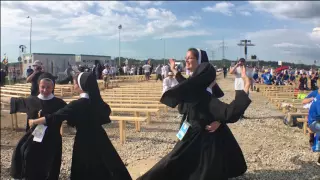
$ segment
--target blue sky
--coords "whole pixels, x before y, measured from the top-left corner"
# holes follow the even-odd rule
[[[273,1],[237,1],[233,2],[213,1],[198,2],[142,1],[85,2],[79,1],[70,2],[64,1],[55,2],[35,1],[1,1],[1,56],[6,52],[11,62],[16,60],[19,55],[19,45],[26,45],[29,53],[29,36],[30,20],[26,16],[31,16],[33,21],[32,46],[32,53],[67,53],[105,55],[118,56],[119,52],[118,45],[119,38],[118,25],[122,23],[121,38],[121,56],[141,59],[152,58],[164,58],[164,39],[165,41],[165,52],[166,58],[175,58],[180,59],[184,57],[187,49],[191,47],[200,48],[208,51],[210,59],[214,50],[214,59],[222,59],[222,50],[218,48],[223,38],[227,47],[225,54],[226,59],[234,59],[245,56],[243,50],[236,44],[242,39],[250,39],[257,46],[249,48],[248,55],[255,54],[262,60],[312,63],[315,59],[320,61],[320,1],[279,2]]]

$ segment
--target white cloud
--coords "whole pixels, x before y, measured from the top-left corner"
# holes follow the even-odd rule
[[[218,12],[228,16],[231,16],[232,14],[232,10],[231,10],[235,5],[229,2],[221,2],[217,3],[213,6],[208,6],[204,8],[201,9],[205,12]]]
[[[239,13],[245,16],[251,16],[251,13],[248,11],[240,11]]]
[[[296,44],[284,42],[282,43],[272,45],[275,47],[284,48],[308,48],[309,46],[298,44]]]
[[[308,21],[316,24],[319,25],[320,21],[320,1],[249,1],[250,4],[254,6],[255,10],[261,12],[266,12],[271,14],[278,18],[283,19],[297,19],[305,21]]]
[[[25,17],[31,16],[33,21],[32,34],[32,39],[36,41],[46,39],[55,40],[67,43],[81,42],[81,38],[87,36],[91,36],[99,38],[113,39],[118,38],[118,25],[122,23],[121,38],[124,41],[133,41],[148,36],[156,37],[161,36],[164,32],[169,33],[181,32],[186,28],[191,31],[185,36],[204,34],[202,30],[192,29],[194,24],[193,19],[182,19],[177,17],[174,13],[169,10],[155,7],[161,5],[163,2],[145,2],[147,1],[135,2],[105,1],[94,2],[92,1],[75,1],[71,2],[63,1],[54,2],[32,1],[17,1],[13,2],[5,1],[1,1],[1,21],[2,37],[15,41],[19,41],[19,39],[27,39],[29,34],[30,20]]]
[[[197,31],[195,32],[196,31],[185,30],[181,30],[181,31],[165,33],[164,35],[156,37],[153,39],[169,38],[181,38],[191,36],[199,36],[210,35],[212,34],[204,30]]]
[[[201,20],[202,19],[201,16],[197,15],[193,15],[195,16],[190,16],[190,19],[195,20]]]

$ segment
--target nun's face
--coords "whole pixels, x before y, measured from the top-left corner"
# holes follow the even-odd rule
[[[39,88],[40,94],[41,94],[45,97],[48,97],[52,92],[54,87],[53,83],[47,80],[41,80],[39,84]]]
[[[78,81],[74,79],[73,81],[74,81],[73,85],[74,83],[74,91],[78,92],[79,93],[83,93],[83,92],[79,86],[78,83]]]
[[[198,65],[198,61],[196,56],[190,51],[187,51],[186,57],[185,61],[186,59],[186,69],[192,72],[195,70]]]

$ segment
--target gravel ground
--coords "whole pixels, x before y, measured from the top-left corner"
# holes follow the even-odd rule
[[[318,154],[312,153],[308,145],[308,137],[303,135],[302,129],[287,127],[282,122],[283,114],[276,110],[273,105],[268,103],[266,99],[260,93],[252,92],[250,96],[253,102],[244,116],[249,117],[230,126],[242,149],[247,161],[248,169],[247,173],[243,176],[234,179],[244,180],[320,180],[320,167],[315,164]],[[118,123],[114,122],[105,126],[105,128],[109,136],[132,176],[135,179],[149,169],[173,148],[177,140],[175,136],[180,122],[176,109],[169,109],[169,113],[162,113],[160,119],[152,116],[152,124],[141,123],[141,132],[134,132],[134,124],[127,124],[126,134],[127,138],[125,145],[119,144],[119,134]],[[8,175],[13,149],[18,140],[23,134],[23,132],[13,132],[9,129],[1,128],[1,179],[9,179]],[[74,135],[67,133],[63,137],[63,158],[62,167],[60,175],[60,179],[68,179],[71,164],[72,150]],[[225,96],[222,100],[229,103],[234,97],[233,84],[233,79],[229,76],[227,79],[219,80],[219,84],[225,92]],[[9,120],[7,118],[1,117],[1,122]],[[23,127],[23,124],[19,126]]]

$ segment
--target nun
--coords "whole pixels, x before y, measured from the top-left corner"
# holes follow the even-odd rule
[[[61,122],[55,122],[50,128],[42,125],[33,127],[26,132],[26,133],[19,141],[13,152],[11,165],[10,174],[13,179],[38,180],[58,180],[60,172],[62,149],[62,139],[60,133]],[[57,98],[52,94],[55,84],[53,76],[49,73],[43,73],[38,80],[40,94],[37,96],[31,96],[27,98],[6,98],[2,97],[0,101],[7,101],[10,105],[10,114],[21,112],[27,113],[28,118],[35,119],[55,112],[64,107],[67,104],[61,99]],[[45,129],[45,134],[41,134],[41,129]]]
[[[130,175],[120,157],[113,146],[102,126],[104,124],[110,123],[111,121],[109,116],[111,112],[109,105],[104,102],[101,97],[96,78],[92,73],[83,72],[76,75],[74,79],[74,90],[80,93],[80,99],[72,101],[68,105],[54,113],[28,122],[32,126],[39,124],[44,124],[49,127],[57,122],[61,123],[65,119],[70,126],[76,127],[76,135],[74,141],[70,180],[78,180],[82,179],[87,180],[92,179],[115,180],[131,180]]]
[[[216,72],[213,66],[208,62],[208,58],[205,51],[192,48],[188,50],[186,60],[186,67],[191,73],[190,78],[186,79],[178,72],[174,68],[174,61],[170,60],[171,71],[175,73],[179,84],[171,89],[164,93],[160,101],[170,107],[175,107],[179,104],[178,109],[183,116],[180,129],[177,133],[178,142],[170,153],[161,159],[158,163],[142,176],[137,179],[140,180],[226,180],[230,178],[239,176],[245,173],[247,169],[246,163],[241,150],[237,142],[227,124],[236,122],[247,108],[251,102],[247,94],[250,86],[250,82],[244,71],[242,75],[246,83],[245,89],[236,92],[235,100],[229,104],[224,103],[217,99],[224,95],[221,89],[215,82],[216,76]]]

